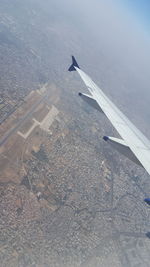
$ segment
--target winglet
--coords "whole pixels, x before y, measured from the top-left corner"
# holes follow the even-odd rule
[[[79,68],[80,70],[80,68],[74,56],[72,56],[72,64],[69,68],[68,71],[72,72],[70,71],[76,71],[75,67]]]

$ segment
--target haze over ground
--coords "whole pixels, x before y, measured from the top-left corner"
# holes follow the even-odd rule
[[[148,30],[148,26],[138,14],[135,4],[128,1],[110,0],[59,0],[28,0],[24,1],[16,0],[1,0],[0,7],[0,77],[1,99],[8,108],[14,107],[25,115],[31,108],[28,101],[34,102],[34,98],[38,99],[43,96],[36,90],[42,87],[48,87],[45,105],[30,116],[31,121],[24,126],[24,130],[43,115],[48,104],[49,116],[58,114],[48,133],[38,127],[25,140],[16,132],[6,145],[1,147],[0,164],[2,170],[0,178],[0,208],[2,212],[0,218],[0,260],[3,266],[28,266],[45,267],[49,266],[68,267],[85,267],[113,266],[117,267],[150,266],[149,240],[144,234],[150,230],[149,224],[150,218],[149,211],[143,200],[145,196],[149,196],[150,180],[143,170],[116,152],[102,140],[103,135],[111,135],[117,137],[117,133],[111,126],[107,119],[84,103],[78,96],[78,92],[87,91],[75,72],[70,74],[67,70],[71,62],[71,54],[75,56],[79,64],[130,119],[150,138],[150,112],[149,108],[150,92],[149,69],[150,55],[149,51],[150,41]],[[1,135],[9,122],[9,117],[0,128]],[[13,125],[17,121],[12,112]],[[31,90],[35,90],[29,97]],[[18,142],[14,143],[15,137]]]

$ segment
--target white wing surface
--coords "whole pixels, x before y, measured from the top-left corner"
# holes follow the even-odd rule
[[[91,98],[91,103],[93,106],[93,101],[97,104],[99,105],[100,109],[107,117],[111,122],[112,124],[116,129],[122,138],[121,146],[123,146],[123,142],[126,145],[124,146],[129,148],[128,151],[134,155],[132,156],[135,156],[134,162],[138,163],[142,165],[150,175],[150,141],[132,124],[129,120],[113,103],[103,92],[92,80],[89,76],[80,69],[74,57],[72,57],[73,62],[70,68],[69,67],[69,71],[72,71],[76,70],[86,85],[91,94],[91,96],[85,95],[80,93],[79,95],[90,98],[89,99],[89,104]],[[111,140],[112,142],[112,138],[106,137],[104,137],[104,140]],[[115,141],[118,139],[114,138],[112,143],[116,142],[120,145],[120,140],[119,142]],[[129,158],[134,158],[131,156],[129,156]],[[135,159],[137,159],[137,162],[136,161]],[[124,150],[127,151],[127,149]]]

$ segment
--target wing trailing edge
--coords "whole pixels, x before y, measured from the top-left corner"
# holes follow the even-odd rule
[[[142,167],[143,167],[142,165],[135,155],[131,150],[129,146],[127,145],[123,139],[116,138],[112,137],[104,136],[103,139],[107,142],[120,153],[122,154],[135,163]]]
[[[82,93],[79,93],[79,96],[86,102],[95,109],[102,113],[104,113],[102,109],[100,107],[95,99],[90,95]]]

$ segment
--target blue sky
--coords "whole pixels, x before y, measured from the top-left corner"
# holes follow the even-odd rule
[[[126,4],[129,9],[142,25],[147,29],[149,29],[150,27],[150,0],[124,0],[125,6]]]

